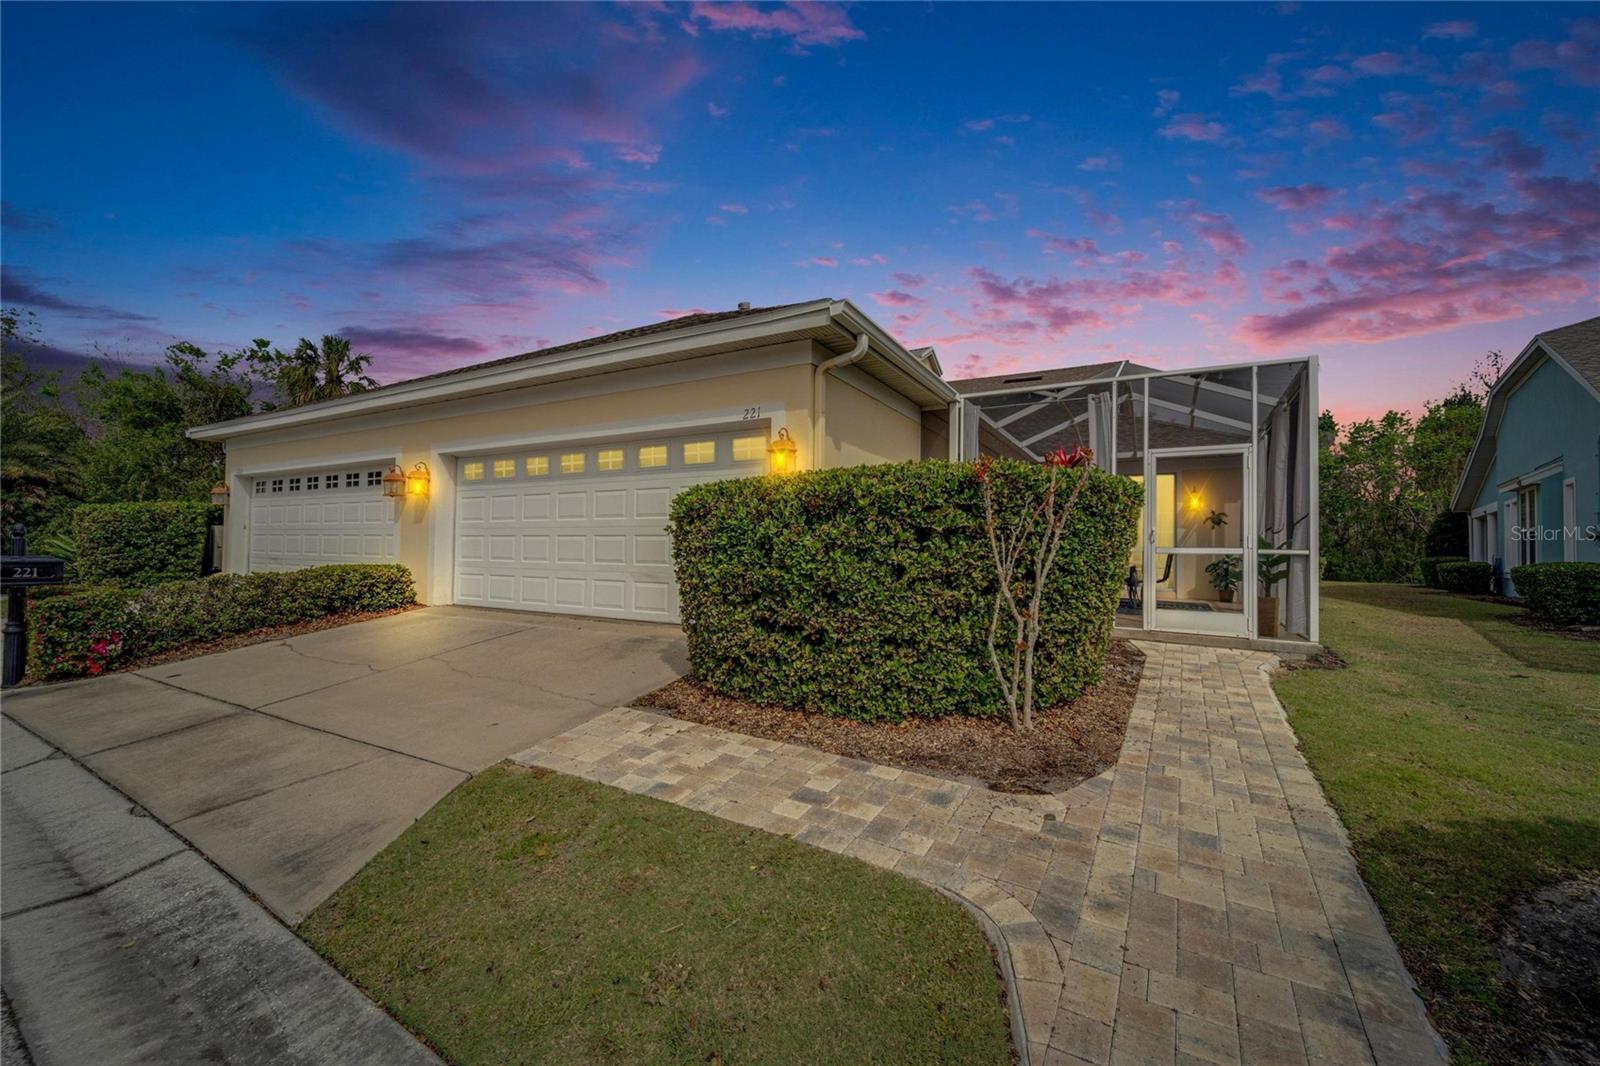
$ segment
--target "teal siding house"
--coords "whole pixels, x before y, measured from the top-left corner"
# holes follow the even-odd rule
[[[1517,565],[1561,561],[1600,562],[1600,316],[1536,335],[1504,372],[1490,391],[1484,422],[1452,504],[1469,515],[1470,558],[1495,564],[1499,590],[1516,596],[1508,571]]]

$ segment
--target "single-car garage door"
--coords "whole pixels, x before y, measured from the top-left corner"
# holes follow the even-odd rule
[[[397,513],[395,501],[383,496],[382,481],[385,470],[381,464],[365,464],[359,467],[331,464],[325,467],[259,477],[252,480],[249,539],[249,570],[254,571],[288,570],[334,563],[395,562],[398,557]]]
[[[761,474],[767,470],[767,436],[765,423],[731,431],[621,440],[495,453],[458,460],[455,560],[455,601],[464,604],[663,621],[678,620],[678,604],[666,524],[673,495],[689,485],[717,479]]]

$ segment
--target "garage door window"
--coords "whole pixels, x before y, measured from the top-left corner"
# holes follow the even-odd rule
[[[560,459],[560,469],[563,474],[580,474],[584,472],[586,464],[586,454],[582,452],[564,453]]]
[[[766,436],[737,437],[732,441],[733,453],[733,461],[738,462],[746,462],[764,459],[766,455],[767,441]]]
[[[493,468],[493,474],[496,479],[503,479],[515,477],[516,472],[516,462],[512,459],[499,459],[494,461]]]
[[[648,469],[666,467],[668,460],[668,450],[666,445],[648,445],[640,448],[638,455],[638,464],[641,469]]]
[[[271,489],[272,493],[282,493],[284,483],[282,479],[273,479]]]
[[[477,481],[482,480],[484,472],[484,463],[475,461],[465,463],[462,468],[462,475],[464,480],[469,481]]]
[[[535,477],[548,475],[550,467],[548,457],[544,456],[536,456],[525,459],[525,471],[528,476]]]
[[[597,466],[599,470],[608,472],[621,471],[624,467],[624,450],[620,448],[602,449],[597,453]]]
[[[683,460],[686,465],[697,465],[713,463],[716,458],[716,441],[706,441],[697,441],[685,442],[683,446]]]

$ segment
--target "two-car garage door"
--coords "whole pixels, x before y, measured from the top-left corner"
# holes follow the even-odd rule
[[[676,622],[678,605],[666,524],[672,499],[679,490],[699,482],[765,473],[767,466],[765,425],[745,429],[508,451],[458,460],[456,483],[455,600],[462,604]]]

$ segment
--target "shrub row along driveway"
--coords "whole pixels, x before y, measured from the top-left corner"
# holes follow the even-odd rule
[[[20,691],[7,696],[5,713],[74,756],[180,833],[289,923],[296,923],[447,792],[476,771],[670,680],[685,670],[681,634],[662,626],[446,607],[433,608],[92,680]]]

